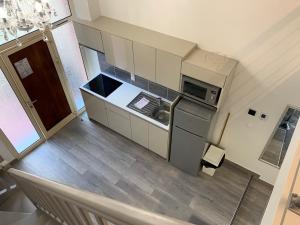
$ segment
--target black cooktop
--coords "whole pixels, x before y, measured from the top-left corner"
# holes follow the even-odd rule
[[[122,82],[120,82],[103,74],[101,74],[94,78],[85,85],[84,84],[84,88],[88,89],[104,97],[107,97],[119,87],[122,85]]]

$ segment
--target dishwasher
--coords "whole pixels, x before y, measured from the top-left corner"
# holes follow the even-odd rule
[[[202,158],[205,153],[206,148],[207,144],[207,136],[208,136],[213,118],[216,112],[216,108],[184,97],[177,104],[174,109],[174,113],[172,129],[172,137],[171,146],[170,163],[176,167],[187,173],[192,175],[197,176],[200,169],[200,163]]]

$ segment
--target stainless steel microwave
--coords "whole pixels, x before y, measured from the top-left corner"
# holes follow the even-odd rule
[[[185,75],[182,75],[182,79],[181,90],[182,94],[212,106],[217,106],[218,102],[221,92],[221,88],[215,86],[192,78]]]

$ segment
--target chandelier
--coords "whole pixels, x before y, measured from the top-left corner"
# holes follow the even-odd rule
[[[18,38],[18,32],[28,32],[34,28],[40,30],[43,36],[43,41],[48,41],[48,38],[45,33],[48,30],[52,28],[51,20],[53,16],[57,16],[56,11],[52,8],[47,0],[0,0],[0,35],[1,33],[6,41],[10,40],[9,39],[9,35],[13,36],[16,40],[17,45],[21,46],[22,44]]]

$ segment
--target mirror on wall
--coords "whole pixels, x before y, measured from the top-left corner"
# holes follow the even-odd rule
[[[288,106],[286,110],[284,112],[278,124],[278,125],[274,131],[264,150],[260,157],[260,161],[261,160],[276,167],[280,168],[287,151],[297,123],[300,115],[300,109],[297,109],[290,106]]]

